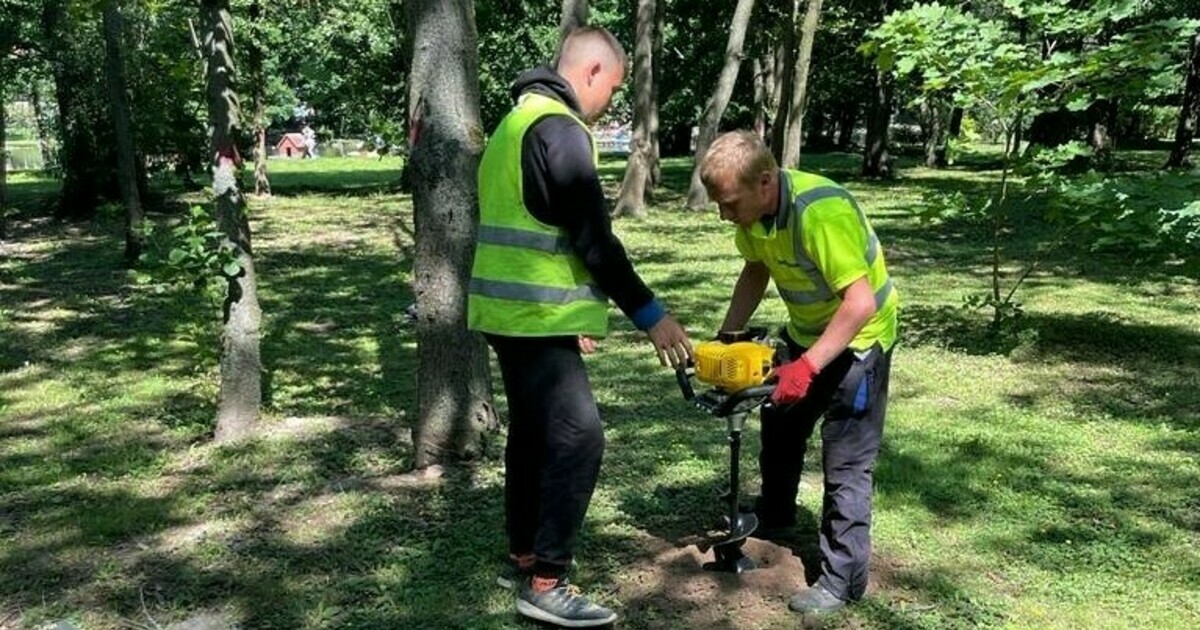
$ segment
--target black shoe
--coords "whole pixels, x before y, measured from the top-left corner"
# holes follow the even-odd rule
[[[793,611],[803,613],[815,613],[820,614],[834,612],[846,606],[847,602],[830,593],[823,585],[817,583],[811,587],[791,597],[789,601],[789,608]]]
[[[796,538],[795,524],[779,524],[763,523],[760,519],[760,524],[750,536],[758,539],[779,542],[794,542]]]
[[[530,618],[568,628],[592,627],[612,624],[617,618],[617,614],[611,610],[593,603],[583,596],[576,587],[570,584],[566,578],[559,578],[556,586],[545,591],[535,592],[532,585],[533,577],[522,580],[518,590],[516,606],[519,613]]]
[[[532,575],[532,567],[528,569],[521,569],[517,562],[511,556],[507,556],[501,566],[495,581],[498,586],[510,590],[514,590],[525,579]],[[577,563],[573,558],[567,571],[568,577],[577,569]]]

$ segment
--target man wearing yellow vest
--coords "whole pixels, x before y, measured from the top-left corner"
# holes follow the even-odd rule
[[[817,174],[781,169],[756,133],[742,131],[723,134],[708,149],[700,174],[711,198],[718,204],[721,218],[736,224],[735,245],[745,261],[721,330],[742,330],[761,301],[771,279],[790,314],[785,336],[792,360],[776,369],[777,387],[771,401],[763,407],[760,464],[763,488],[756,509],[765,538],[785,534],[794,526],[797,490],[808,440],[822,415],[821,435],[824,473],[824,493],[819,536],[821,575],[815,584],[791,598],[788,607],[799,612],[830,612],[863,597],[868,579],[873,468],[880,445],[886,409],[891,352],[896,339],[898,297],[887,271],[880,242],[854,198],[842,187]]]
[[[596,148],[586,124],[604,112],[625,77],[626,59],[621,45],[606,30],[587,26],[572,32],[562,44],[557,66],[534,69],[518,78],[512,89],[516,104],[488,141],[479,170],[480,220],[469,292],[468,317],[470,329],[482,332],[498,356],[510,412],[506,458],[506,523],[510,559],[498,582],[517,589],[517,611],[529,617],[571,628],[611,624],[616,613],[587,599],[567,583],[575,541],[596,484],[604,446],[601,421],[580,353],[593,350],[592,338],[606,335],[609,297],[650,337],[662,363],[676,365],[691,357],[691,347],[684,329],[661,305],[634,270],[620,241],[613,235],[596,168]]]

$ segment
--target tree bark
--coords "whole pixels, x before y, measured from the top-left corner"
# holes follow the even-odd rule
[[[634,106],[631,139],[631,147],[626,169],[614,211],[614,216],[629,216],[643,219],[646,215],[647,182],[650,177],[650,156],[651,146],[649,131],[652,85],[652,62],[654,18],[657,0],[638,0],[633,80]]]
[[[117,178],[120,192],[126,212],[125,233],[125,260],[127,265],[134,266],[141,255],[144,244],[139,232],[144,216],[139,188],[132,118],[128,96],[123,51],[123,18],[118,0],[106,0],[103,7],[102,21],[106,55],[105,60],[106,77],[109,95],[109,111],[113,122],[116,140]]]
[[[31,81],[30,98],[34,113],[35,122],[38,138],[39,149],[42,159],[42,170],[52,170],[57,162],[50,145],[50,139],[51,133],[46,124],[46,118],[42,103],[38,81],[35,79]]]
[[[656,4],[653,38],[651,99],[648,123],[648,133],[650,145],[648,172],[648,185],[652,191],[661,183],[660,119],[660,109],[659,96],[663,66],[664,29],[666,8],[664,0]]]
[[[466,330],[467,290],[478,218],[476,175],[485,137],[480,122],[476,25],[472,0],[417,0],[409,4],[409,36],[414,50],[409,93],[413,108],[413,138],[412,155],[416,240],[414,267],[418,346],[418,417],[414,432],[416,467],[479,454],[482,432],[496,430],[498,423],[492,402],[487,351],[481,337]]]
[[[789,19],[782,24],[782,44],[776,56],[776,71],[777,81],[773,96],[775,116],[772,121],[770,148],[778,163],[783,164],[783,153],[787,132],[791,99],[790,95],[794,92],[794,77],[797,58],[796,28],[799,12],[799,0],[791,0],[792,8]],[[784,98],[785,94],[790,96]]]
[[[588,0],[563,0],[561,17],[560,22],[560,33],[559,40],[560,44],[571,31],[575,29],[588,24],[589,10],[589,5]]]
[[[928,99],[921,104],[921,111],[925,129],[924,148],[924,162],[926,167],[933,168],[941,168],[946,166],[946,147],[947,127],[944,120],[945,113],[943,104],[938,100]]]
[[[7,177],[8,154],[5,140],[7,120],[6,114],[7,94],[5,90],[7,83],[7,78],[4,66],[6,62],[7,50],[0,48],[0,243],[8,238]]]
[[[1190,157],[1191,145],[1200,121],[1200,32],[1197,32],[1192,38],[1189,50],[1189,58],[1182,102],[1171,153],[1165,166],[1167,168],[1178,168],[1190,165]]]
[[[752,62],[754,101],[754,117],[753,128],[758,137],[763,137],[766,126],[766,118],[765,109],[767,96],[766,77],[766,71],[760,57],[753,57]]]
[[[807,89],[816,32],[818,28],[823,0],[808,0],[800,38],[796,66],[793,76],[793,88],[788,112],[787,127],[780,165],[785,168],[794,168],[798,166],[801,147],[803,117],[806,104]]]
[[[707,103],[700,122],[687,205],[690,209],[701,209],[708,206],[709,198],[700,177],[703,160],[708,149],[718,132],[721,119],[732,95],[742,61],[745,35],[753,10],[754,0],[738,0],[731,21],[723,65],[716,82],[714,90]]]
[[[863,174],[868,176],[883,177],[891,177],[891,157],[889,153],[889,132],[892,109],[893,87],[891,79],[884,73],[878,71],[872,93],[872,100],[867,120],[864,153]]]
[[[231,251],[240,269],[233,273],[226,271],[227,291],[223,307],[223,344],[220,369],[220,390],[216,422],[216,440],[223,441],[238,438],[250,433],[259,423],[262,396],[260,343],[261,313],[258,301],[256,277],[246,205],[237,179],[242,162],[237,150],[237,139],[241,129],[240,104],[235,91],[236,71],[230,0],[201,0],[205,31],[203,49],[207,82],[206,92],[209,122],[211,166],[217,223],[223,235],[223,246]]]
[[[253,112],[254,142],[254,172],[256,196],[271,196],[271,188],[268,173],[265,118],[263,62],[263,55],[261,39],[262,7],[260,0],[253,0],[249,8],[249,15],[252,32],[249,44],[248,56]]]

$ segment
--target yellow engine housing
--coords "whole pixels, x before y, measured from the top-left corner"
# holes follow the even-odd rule
[[[723,343],[719,341],[710,341],[698,344],[694,349],[695,365],[695,376],[700,381],[731,393],[762,384],[772,374],[774,350],[771,346],[754,342]]]

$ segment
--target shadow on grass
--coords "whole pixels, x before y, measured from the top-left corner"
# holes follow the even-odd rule
[[[1020,332],[997,336],[989,334],[983,315],[958,308],[909,305],[902,312],[902,343],[908,347],[933,346],[974,355],[1011,354],[1015,360],[1052,364],[1066,363],[1100,368],[1066,384],[1050,383],[1033,391],[1019,406],[1030,406],[1044,399],[1068,398],[1075,407],[1101,416],[1149,422],[1165,421],[1175,428],[1200,433],[1200,419],[1194,411],[1200,407],[1200,394],[1193,385],[1200,381],[1200,333],[1175,326],[1129,322],[1109,311],[1078,315],[1028,312],[1014,324]]]

